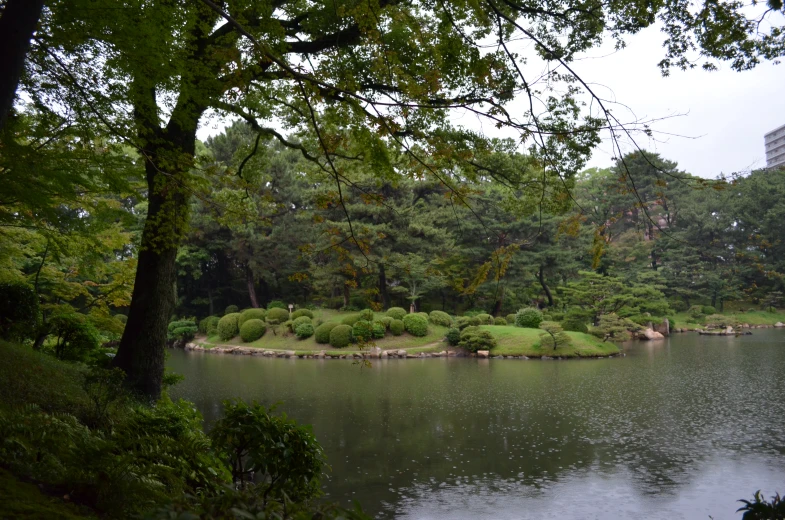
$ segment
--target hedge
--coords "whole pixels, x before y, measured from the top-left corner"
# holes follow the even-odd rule
[[[231,314],[238,313],[239,309],[240,308],[236,305],[231,305],[227,306],[224,312],[224,316]]]
[[[543,321],[543,316],[541,311],[535,308],[521,308],[516,315],[515,325],[519,327],[530,328],[539,328],[540,323]]]
[[[251,319],[265,320],[267,312],[263,309],[257,308],[253,308],[242,311],[238,319],[238,326],[241,327],[247,321]]]
[[[251,342],[259,339],[266,333],[266,326],[265,322],[257,318],[252,318],[245,321],[240,327],[240,336],[244,342]]]
[[[281,324],[289,320],[289,312],[285,309],[277,307],[272,307],[274,308],[269,308],[266,314],[266,320],[269,322],[274,320]]]
[[[415,336],[421,337],[427,335],[428,329],[428,325],[427,318],[423,317],[420,313],[415,314],[410,314],[405,316],[403,320],[405,330]]]
[[[435,325],[441,326],[448,327],[452,324],[452,318],[447,313],[442,311],[435,310],[430,313],[428,320]]]
[[[394,319],[390,325],[390,331],[392,335],[397,336],[402,335],[405,329],[404,323],[402,320]]]
[[[335,323],[325,323],[315,328],[315,339],[317,343],[322,344],[330,344],[330,332],[339,324]]]
[[[306,339],[310,337],[314,334],[314,328],[311,322],[304,322],[295,327],[295,333],[299,339]],[[305,318],[306,316],[300,316]]]
[[[239,313],[232,313],[226,315],[219,320],[217,328],[221,340],[228,340],[236,336],[239,331],[238,323]]]
[[[407,311],[405,309],[398,307],[391,307],[386,311],[386,315],[396,320],[402,320],[407,315]]]
[[[344,324],[341,324],[334,327],[330,332],[330,345],[336,348],[343,348],[349,345],[352,339],[352,327]]]
[[[366,320],[359,320],[352,326],[352,334],[353,338],[357,341],[367,341],[372,339],[373,333],[373,326],[371,322]]]
[[[307,309],[298,309],[292,313],[292,319],[295,319],[300,317],[303,316],[313,319],[314,318],[314,314],[311,310]]]

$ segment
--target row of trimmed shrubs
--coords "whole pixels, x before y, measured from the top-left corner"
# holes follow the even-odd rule
[[[270,326],[282,325],[303,339],[314,335],[313,312],[307,309],[300,309],[295,311],[290,315],[287,309],[277,306],[266,309],[256,308],[247,309],[241,312],[226,313],[223,317],[211,316],[199,321],[198,330],[210,336],[217,333],[220,338],[225,341],[233,338],[239,334],[244,342],[256,341],[262,337]],[[232,310],[231,306],[226,310]]]

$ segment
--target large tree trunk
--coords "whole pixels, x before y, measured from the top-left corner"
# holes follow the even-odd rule
[[[379,264],[379,288],[380,294],[382,301],[383,307],[386,309],[390,307],[390,303],[389,296],[387,291],[386,282],[386,275],[385,268],[383,264]]]
[[[259,308],[259,305],[255,286],[253,273],[251,269],[246,265],[246,282],[250,300],[253,308]]]
[[[549,307],[554,307],[554,302],[552,294],[548,286],[545,282],[544,277],[544,270],[541,264],[538,273],[538,279],[546,295],[548,302]]]
[[[7,0],[0,19],[0,83],[0,130],[4,127],[6,120],[11,109],[31,40],[42,11],[44,0]]]

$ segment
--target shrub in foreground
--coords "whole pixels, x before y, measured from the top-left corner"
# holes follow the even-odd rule
[[[344,324],[339,324],[330,331],[330,345],[336,348],[344,348],[350,344],[352,340],[352,327]]]
[[[394,319],[390,325],[390,329],[391,334],[395,336],[399,336],[403,334],[405,327],[403,320]]]
[[[496,341],[489,331],[481,329],[475,326],[470,326],[463,330],[460,335],[460,340],[458,345],[470,352],[476,352],[480,350],[490,350],[496,346]]]
[[[400,307],[391,307],[386,311],[386,315],[394,319],[401,320],[408,314],[406,310]]]
[[[260,319],[255,318],[245,321],[240,327],[240,336],[244,342],[252,342],[261,338],[265,333],[267,328],[265,322]]]
[[[264,309],[256,308],[250,308],[252,309],[247,309],[241,312],[238,318],[238,326],[241,327],[247,321],[251,319],[265,320],[266,316],[266,312]]]
[[[314,333],[316,343],[321,344],[330,344],[330,332],[339,324],[335,323],[324,323],[316,328]]]
[[[429,321],[435,325],[440,326],[449,327],[452,323],[452,319],[448,313],[442,311],[434,310],[429,315]]]
[[[427,319],[418,313],[416,314],[409,314],[404,317],[403,322],[405,330],[414,336],[418,336],[421,337],[427,335],[428,329],[428,324]]]
[[[538,328],[543,319],[542,312],[535,308],[521,308],[516,315],[515,324],[516,326],[526,328]]]
[[[221,340],[228,340],[236,336],[239,332],[238,321],[239,313],[231,313],[233,314],[228,314],[221,318],[218,323],[218,333]]]

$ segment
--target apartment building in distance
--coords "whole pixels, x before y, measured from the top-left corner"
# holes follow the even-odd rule
[[[765,150],[766,156],[767,168],[781,167],[785,167],[785,125],[783,125],[764,135]]]

